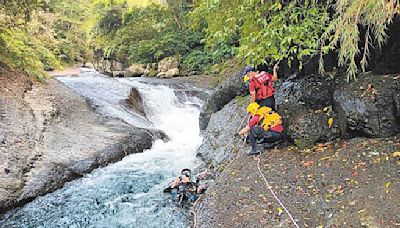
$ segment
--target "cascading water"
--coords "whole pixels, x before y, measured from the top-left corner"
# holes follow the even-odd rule
[[[90,72],[77,77],[63,77],[58,79],[93,103],[97,110],[104,115],[120,118],[133,125],[146,125],[146,121],[134,115],[122,105],[121,101],[127,97],[132,86],[138,87],[144,101],[146,113],[153,127],[164,131],[170,139],[167,143],[160,140],[155,142],[151,149],[139,154],[130,155],[119,162],[97,170],[78,180],[69,183],[61,189],[55,192],[39,198],[19,209],[9,212],[0,223],[0,227],[185,227],[189,226],[188,212],[170,203],[170,196],[162,193],[163,188],[178,174],[182,168],[195,166],[195,152],[201,141],[198,123],[200,99],[185,99],[184,103],[175,96],[174,90],[164,85],[153,85],[141,82],[142,79],[112,79],[94,72]]]

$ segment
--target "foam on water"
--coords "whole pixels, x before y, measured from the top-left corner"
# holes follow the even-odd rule
[[[0,221],[0,227],[129,227],[188,227],[187,211],[170,204],[170,197],[161,191],[171,179],[178,174],[182,168],[195,166],[195,151],[201,143],[200,131],[198,123],[199,113],[198,107],[200,100],[188,98],[182,103],[175,95],[174,90],[164,85],[152,85],[148,83],[143,83],[143,79],[114,79],[92,72],[88,72],[76,77],[64,77],[59,80],[94,104],[101,114],[122,119],[128,123],[135,125],[150,126],[162,130],[168,135],[171,141],[165,142],[159,140],[155,142],[151,149],[139,154],[135,154],[125,157],[122,161],[97,170],[78,180],[69,183],[63,188],[55,192],[39,198],[20,209],[10,212],[4,220]],[[145,110],[150,122],[148,123],[126,108],[122,103],[133,86],[139,89],[145,104]]]

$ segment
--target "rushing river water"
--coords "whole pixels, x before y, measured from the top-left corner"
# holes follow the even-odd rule
[[[87,99],[102,115],[117,118],[135,126],[156,128],[165,132],[171,140],[167,142],[157,140],[150,150],[128,156],[121,161],[95,171],[78,180],[70,182],[57,191],[37,199],[21,208],[9,212],[0,223],[0,227],[187,227],[189,223],[188,212],[170,203],[169,195],[162,194],[162,190],[171,179],[178,174],[182,168],[195,166],[195,151],[201,143],[200,133],[198,123],[200,99],[192,97],[177,97],[175,91],[168,86],[149,82],[142,79],[113,79],[94,72],[85,72],[76,77],[61,77],[57,79]],[[123,101],[127,98],[132,87],[137,87],[142,96],[148,120],[143,118],[129,110]]]

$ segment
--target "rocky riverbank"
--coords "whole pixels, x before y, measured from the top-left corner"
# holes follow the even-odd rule
[[[293,215],[300,227],[361,227],[392,227],[400,225],[399,208],[400,160],[396,152],[400,151],[398,98],[400,90],[400,84],[398,75],[378,75],[370,73],[365,75],[358,81],[346,83],[334,75],[298,77],[294,75],[280,80],[276,85],[277,89],[276,99],[278,112],[283,115],[288,142],[283,148],[264,151],[260,158],[260,169],[269,181],[274,191]],[[240,74],[237,73],[214,90],[204,108],[199,124],[204,130],[204,141],[197,154],[205,163],[208,168],[216,172],[217,177],[207,192],[195,206],[196,224],[200,227],[292,227],[290,219],[273,197],[266,186],[257,168],[257,160],[244,154],[250,149],[237,135],[237,130],[244,126],[245,111],[249,98],[245,93],[241,93]],[[332,127],[327,126],[329,117],[334,119]]]
[[[84,99],[54,79],[50,79],[44,83],[35,83],[2,64],[0,76],[0,190],[0,212],[1,212],[27,202],[37,197],[62,187],[65,182],[75,179],[97,168],[119,160],[129,154],[141,152],[145,149],[150,148],[155,139],[164,138],[163,133],[134,127],[120,120],[112,118],[104,118],[93,110]]]

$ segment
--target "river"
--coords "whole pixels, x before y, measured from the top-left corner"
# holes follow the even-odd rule
[[[159,129],[165,132],[170,140],[166,142],[159,140],[154,143],[152,148],[141,153],[128,156],[118,162],[96,170],[82,178],[68,183],[61,189],[36,199],[23,207],[10,211],[0,222],[0,227],[189,227],[189,212],[173,204],[169,196],[162,193],[163,188],[184,168],[196,166],[196,151],[202,142],[198,122],[202,102],[199,98],[183,95],[167,84],[156,80],[137,78],[122,78],[118,79],[110,78],[93,71],[84,71],[77,77],[69,76],[56,78],[82,96],[101,114],[106,117],[118,118],[134,126]],[[139,91],[144,102],[147,118],[144,118],[130,110],[124,101],[128,96],[132,87],[136,87]]]

